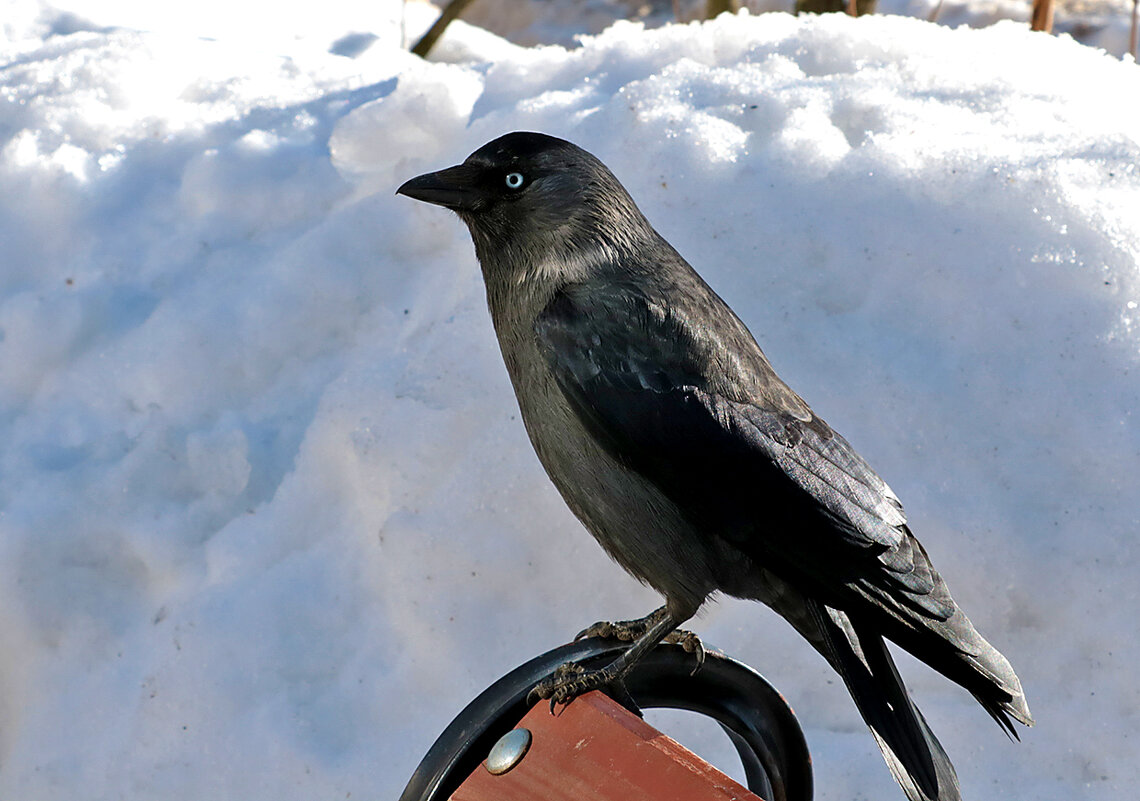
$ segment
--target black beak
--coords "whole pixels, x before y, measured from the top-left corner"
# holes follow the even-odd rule
[[[478,188],[479,169],[474,167],[462,164],[439,171],[418,176],[407,181],[398,188],[397,194],[402,194],[411,198],[455,210],[472,210],[482,203],[484,193]]]

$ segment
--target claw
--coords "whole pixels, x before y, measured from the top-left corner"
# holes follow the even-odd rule
[[[662,610],[659,609],[649,615],[638,619],[612,622],[604,621],[597,622],[578,633],[575,637],[575,641],[589,637],[599,637],[605,639],[614,639],[624,642],[633,642],[640,638],[660,617]]]
[[[604,639],[612,639],[624,642],[632,642],[644,633],[645,627],[640,621],[619,621],[615,622],[599,621],[576,634],[575,641],[591,637],[598,637]]]
[[[536,685],[528,694],[528,703],[536,703],[541,699],[550,699],[550,713],[554,714],[558,705],[566,705],[582,694],[604,686],[614,680],[614,674],[605,668],[597,670],[587,670],[574,663],[566,663],[558,668],[549,678]]]
[[[679,629],[672,632],[662,640],[666,642],[680,645],[686,652],[694,654],[696,658],[696,665],[690,675],[694,675],[703,667],[706,657],[706,651],[699,637],[694,632]]]
[[[552,715],[557,705],[566,703],[587,690],[583,689],[573,692],[577,685],[582,681],[581,677],[589,675],[585,669],[575,663],[565,663],[557,668],[548,679],[538,683],[528,694],[527,699],[528,704],[537,703],[538,700],[549,699]]]
[[[581,631],[574,637],[574,641],[578,641],[585,638],[594,637],[608,638],[613,636],[614,625],[606,621],[599,621],[586,628]]]
[[[680,644],[685,651],[696,656],[695,674],[705,662],[705,650],[699,638],[691,632],[673,628],[679,623],[692,615],[675,616],[664,606],[637,620],[613,622],[600,621],[577,633],[575,641],[588,637],[599,637],[633,643],[609,665],[601,669],[588,671],[573,662],[561,666],[547,679],[537,684],[528,695],[528,703],[537,703],[537,699],[550,699],[552,714],[558,705],[570,703],[577,696],[609,685],[612,690],[628,694],[621,685],[621,680],[641,657],[657,643],[661,641]]]

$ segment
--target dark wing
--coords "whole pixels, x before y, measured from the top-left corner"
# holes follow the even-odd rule
[[[809,585],[822,599],[854,591],[914,625],[913,616],[944,621],[955,609],[944,584],[909,531],[899,500],[848,443],[815,415],[776,375],[744,325],[695,274],[687,274],[658,293],[668,304],[646,294],[644,283],[590,282],[572,285],[557,294],[535,321],[538,344],[567,399],[594,436],[614,457],[656,483],[703,534],[725,538],[790,580]]]

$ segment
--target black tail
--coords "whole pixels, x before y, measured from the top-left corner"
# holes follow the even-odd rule
[[[958,779],[949,758],[909,696],[883,638],[876,632],[861,629],[845,613],[813,601],[809,602],[826,648],[824,654],[843,679],[860,713],[872,732],[893,775],[911,801],[960,801]]]

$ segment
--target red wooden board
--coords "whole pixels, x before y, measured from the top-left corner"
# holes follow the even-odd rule
[[[531,730],[533,740],[527,753],[518,764],[505,774],[492,776],[481,764],[451,797],[457,801],[762,801],[755,794],[599,692],[590,692],[552,715],[546,702],[534,706],[518,726]]]

